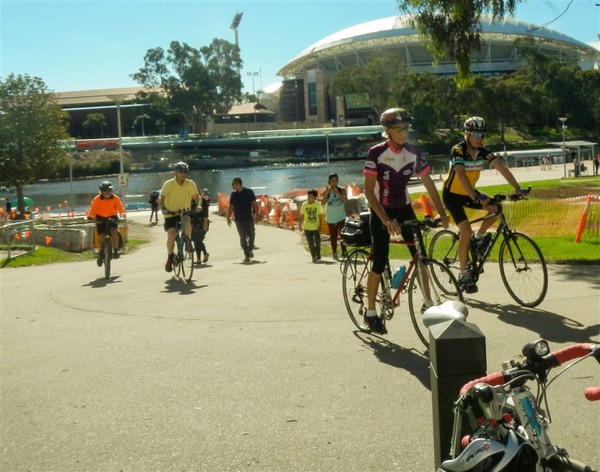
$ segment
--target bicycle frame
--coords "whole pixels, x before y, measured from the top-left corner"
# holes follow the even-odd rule
[[[425,324],[422,314],[425,309],[433,305],[439,305],[450,298],[464,301],[454,275],[442,264],[426,256],[422,231],[433,224],[426,221],[420,223],[415,220],[403,223],[414,235],[414,241],[390,240],[390,244],[399,244],[416,247],[415,253],[408,263],[408,267],[396,289],[391,288],[392,276],[389,258],[380,279],[375,300],[377,314],[383,325],[393,317],[395,309],[400,304],[399,300],[402,293],[406,294],[409,314],[417,335],[424,345],[428,347],[428,328]],[[370,328],[364,324],[363,319],[368,301],[368,290],[370,271],[372,267],[373,254],[362,246],[350,251],[342,267],[342,286],[345,304],[351,319],[358,329],[364,332],[369,332]],[[441,276],[433,278],[436,271]]]
[[[476,247],[470,246],[471,263],[472,263],[477,275],[481,272],[484,265],[497,241],[501,236],[505,238],[509,237],[512,232],[506,220],[501,203],[498,202],[494,204],[498,207],[497,211],[491,214],[469,221],[470,224],[481,222],[493,218],[500,217],[500,222],[495,233],[491,233],[492,235],[490,242],[484,254],[479,254]]]
[[[195,252],[193,247],[189,251],[185,246],[186,238],[190,245],[192,243],[191,239],[185,235],[185,227],[183,221],[183,216],[189,212],[187,211],[179,211],[175,213],[170,213],[178,217],[175,227],[175,246],[176,250],[174,254],[175,273],[178,278],[181,273],[186,282],[192,281],[191,280],[194,268],[194,256]],[[188,267],[185,266],[187,260]]]
[[[500,219],[496,232],[488,232],[490,240],[482,255],[476,245],[470,244],[469,255],[466,267],[469,271],[472,281],[476,283],[484,270],[484,266],[497,242],[501,238],[500,249],[497,253],[502,282],[512,298],[522,306],[535,307],[542,302],[547,292],[548,284],[548,275],[545,260],[539,247],[530,237],[510,227],[505,216],[501,202],[507,197],[503,195],[495,195],[490,202],[498,207],[494,213],[468,221],[471,224],[499,217]],[[461,269],[459,252],[460,236],[455,230],[442,230],[434,235],[430,244],[429,253],[431,258],[441,260],[445,266],[453,270],[456,277]],[[520,196],[516,195],[509,198],[514,201],[520,200]]]

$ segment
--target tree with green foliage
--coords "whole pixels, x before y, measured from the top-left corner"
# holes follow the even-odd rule
[[[167,51],[160,47],[148,50],[144,58],[144,66],[132,75],[133,79],[148,89],[140,93],[140,98],[147,101],[150,105],[168,115],[176,115],[182,118],[185,125],[201,133],[207,119],[216,112],[226,111],[241,98],[242,81],[237,72],[237,66],[241,63],[239,49],[236,45],[221,39],[214,38],[210,45],[196,49],[185,43],[173,41]]]
[[[482,14],[489,14],[494,18],[503,18],[506,14],[513,15],[517,4],[521,0],[397,0],[399,10],[403,13],[412,14],[414,27],[418,30],[425,40],[425,44],[432,53],[435,60],[452,59],[456,61],[457,67],[457,85],[464,86],[469,84],[472,78],[470,68],[471,55],[481,50],[481,28],[480,19]]]
[[[25,75],[10,74],[0,84],[0,183],[16,187],[19,213],[25,213],[24,190],[25,185],[50,176],[60,163],[66,159],[66,152],[61,146],[61,140],[68,139],[67,128],[67,115],[57,104],[56,96],[49,91],[42,79]]]
[[[87,115],[85,120],[82,125],[84,129],[88,132],[90,132],[93,137],[97,137],[104,138],[104,128],[107,124],[106,116],[102,113],[91,113]]]
[[[388,108],[398,106],[395,97],[399,88],[407,82],[402,78],[409,73],[408,67],[394,54],[390,52],[379,52],[373,54],[365,65],[357,65],[346,67],[334,75],[330,83],[330,93],[335,96],[341,96],[351,94],[361,94],[365,96],[368,103],[378,115]]]

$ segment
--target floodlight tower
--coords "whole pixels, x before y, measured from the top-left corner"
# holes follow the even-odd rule
[[[232,21],[230,28],[234,31],[235,37],[235,44],[239,51],[238,27],[241,21],[243,14],[243,12],[236,12],[236,13]],[[237,69],[238,77],[242,78],[241,77],[241,67],[240,62],[238,59]]]

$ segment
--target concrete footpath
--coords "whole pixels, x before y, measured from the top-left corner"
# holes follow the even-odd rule
[[[211,260],[195,270],[192,283],[184,283],[164,271],[166,237],[161,227],[149,226],[147,212],[130,214],[134,234],[144,234],[151,242],[114,261],[114,276],[107,282],[94,261],[0,271],[1,296],[0,355],[0,471],[38,471],[433,471],[432,417],[428,358],[410,323],[406,303],[401,306],[385,337],[356,333],[342,302],[340,265],[332,258],[313,265],[297,232],[258,225],[254,261],[243,264],[236,230],[215,214],[206,240]],[[480,292],[469,301],[470,319],[486,334],[488,370],[498,370],[501,362],[519,354],[524,343],[543,336],[554,349],[573,342],[600,341],[600,307],[598,266],[551,266],[548,298],[536,309],[517,307],[501,284],[497,266],[490,265],[480,281]],[[563,375],[550,389],[551,437],[578,459],[600,467],[600,404],[587,402],[581,393],[586,386],[600,384],[598,364],[588,360]]]

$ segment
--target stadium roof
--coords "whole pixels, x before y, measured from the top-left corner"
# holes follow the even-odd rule
[[[279,77],[299,77],[305,70],[316,69],[335,72],[349,65],[366,63],[368,55],[376,51],[395,49],[406,62],[415,69],[429,70],[439,73],[451,73],[455,71],[453,61],[441,62],[433,69],[431,53],[424,47],[419,33],[410,24],[411,16],[405,15],[379,19],[350,27],[326,37],[305,49],[278,72]],[[481,22],[483,37],[483,45],[481,53],[472,59],[474,63],[472,68],[475,72],[516,70],[515,62],[519,59],[513,41],[519,38],[531,38],[537,41],[537,46],[545,53],[588,60],[592,62],[599,56],[596,48],[554,30],[516,19],[508,18],[495,21],[490,16],[484,15]],[[482,69],[478,71],[478,64],[483,64]]]

